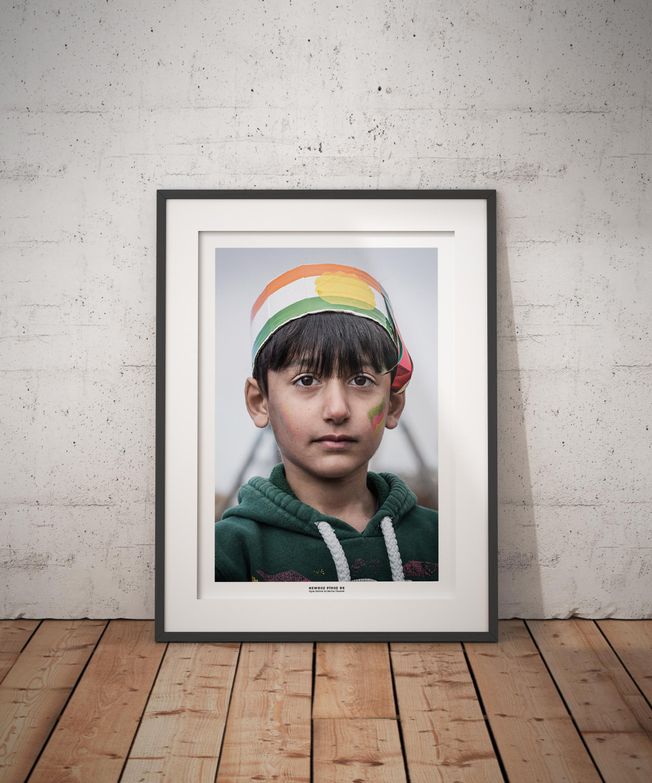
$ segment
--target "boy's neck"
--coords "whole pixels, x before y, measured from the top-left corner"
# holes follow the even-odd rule
[[[336,479],[324,479],[311,476],[290,463],[285,463],[286,480],[299,500],[328,516],[337,517],[362,533],[370,518],[376,513],[376,499],[367,486],[367,465],[362,466],[352,474]]]

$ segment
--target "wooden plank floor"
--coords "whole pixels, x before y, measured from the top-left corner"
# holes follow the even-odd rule
[[[153,641],[153,623],[145,621],[15,621],[0,621],[0,781],[108,783],[282,781],[321,783],[531,782],[652,781],[652,621],[502,621],[498,644],[320,643],[158,644]]]

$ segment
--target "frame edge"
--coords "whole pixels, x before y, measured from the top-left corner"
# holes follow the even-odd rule
[[[497,289],[496,274],[496,190],[477,189],[443,190],[289,190],[212,190],[158,189],[157,194],[156,243],[156,347],[155,488],[155,641],[160,642],[310,641],[372,642],[376,641],[439,642],[498,642],[497,495],[497,367],[496,304]],[[413,632],[400,634],[369,632],[354,634],[333,632],[315,633],[270,633],[246,632],[237,634],[214,632],[174,632],[165,630],[165,365],[166,336],[165,329],[166,305],[166,219],[168,199],[235,199],[239,198],[282,199],[300,198],[317,199],[385,199],[389,198],[485,200],[487,221],[487,321],[488,489],[488,630],[477,632]]]

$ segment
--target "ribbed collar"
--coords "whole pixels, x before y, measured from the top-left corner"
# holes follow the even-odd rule
[[[310,535],[319,535],[315,527],[315,522],[323,520],[329,522],[340,537],[372,536],[381,535],[380,522],[383,517],[390,516],[395,527],[399,527],[404,515],[416,505],[416,496],[399,477],[389,473],[368,472],[367,485],[377,500],[378,508],[364,530],[360,533],[343,520],[326,515],[299,500],[293,492],[287,481],[283,464],[278,464],[273,469],[268,479],[254,477],[242,488],[239,495],[240,505],[228,510],[224,515],[252,518],[259,522],[278,527],[295,529]]]

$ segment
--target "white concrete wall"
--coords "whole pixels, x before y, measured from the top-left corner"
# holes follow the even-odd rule
[[[155,188],[494,188],[498,189],[500,593],[501,616],[646,616],[652,612],[652,409],[651,117],[652,5],[648,0],[420,1],[186,0],[179,2],[3,2],[0,41],[2,148],[0,154],[0,476],[0,615],[152,617],[154,532]]]

